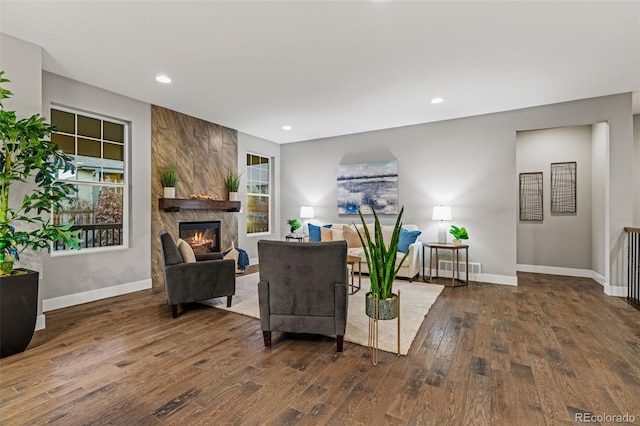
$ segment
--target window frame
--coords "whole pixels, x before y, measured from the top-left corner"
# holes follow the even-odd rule
[[[78,179],[78,175],[74,173],[74,179],[64,179],[56,178],[56,180],[76,185],[83,185],[91,187],[100,187],[119,188],[122,193],[122,234],[121,244],[116,245],[80,248],[80,250],[72,249],[55,250],[53,241],[50,245],[50,256],[55,257],[62,256],[108,252],[122,250],[129,248],[130,235],[129,224],[130,213],[129,192],[129,166],[130,122],[109,116],[57,104],[52,102],[49,108],[49,123],[51,123],[52,109],[68,113],[74,114],[75,126],[75,134],[55,131],[51,134],[59,134],[74,137],[74,167],[77,163],[78,138],[100,141],[101,145],[100,152],[100,159],[104,160],[104,143],[119,144],[121,143],[104,139],[104,121],[111,123],[123,125],[123,155],[122,182],[90,181]],[[78,134],[78,115],[99,120],[101,121],[101,134],[100,139]],[[51,221],[54,222],[54,212],[51,212]],[[104,176],[104,168],[101,166],[101,175]]]
[[[249,232],[248,225],[248,220],[245,225],[245,229],[247,237],[259,237],[273,234],[273,224],[272,191],[273,193],[272,166],[273,158],[267,155],[266,155],[251,151],[247,151],[245,157],[245,161],[244,161],[247,172],[246,181],[246,189],[245,200],[247,207],[247,217],[249,214],[249,196],[258,197],[264,197],[268,199],[267,207],[268,205],[268,231],[256,232]],[[268,168],[267,166],[268,177],[267,175],[269,189],[267,194],[249,192],[249,173],[248,171],[250,166],[247,162],[247,157],[249,155],[263,158],[267,160]]]

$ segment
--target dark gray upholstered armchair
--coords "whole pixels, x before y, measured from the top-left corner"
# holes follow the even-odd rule
[[[227,306],[231,306],[232,297],[235,293],[236,284],[235,267],[235,261],[231,259],[223,260],[222,254],[216,253],[196,255],[196,263],[184,263],[179,250],[172,236],[163,229],[160,233],[162,256],[162,264],[167,298],[174,318],[178,316],[178,304],[200,301],[220,297],[227,296]]]
[[[337,337],[337,352],[342,352],[347,319],[348,296],[347,261],[347,245],[345,241],[314,243],[305,243],[259,240],[258,245],[260,279],[258,287],[261,326],[266,347],[271,346],[271,331],[330,335]]]

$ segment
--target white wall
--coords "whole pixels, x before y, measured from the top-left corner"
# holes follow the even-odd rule
[[[128,172],[129,198],[129,247],[111,251],[94,252],[82,251],[69,255],[44,255],[44,266],[47,284],[43,290],[44,310],[52,309],[151,287],[151,243],[150,222],[152,203],[151,192],[151,105],[53,74],[43,72],[43,107],[45,115],[49,116],[52,103],[130,122],[130,135]]]
[[[608,222],[608,198],[609,184],[608,180],[609,172],[608,168],[609,136],[609,127],[607,123],[597,123],[592,126],[592,175],[591,190],[592,224],[591,259],[591,269],[594,273],[593,277],[602,284],[608,274],[608,266],[607,257],[609,252],[608,239],[609,231],[605,224]]]
[[[517,132],[516,173],[543,172],[543,221],[539,222],[518,221],[517,230],[517,261],[520,270],[525,270],[520,265],[555,267],[591,270],[592,206],[591,198],[592,166],[591,126],[576,126],[541,130]],[[571,162],[577,162],[576,173],[577,182],[576,189],[576,213],[551,213],[551,187],[550,164],[556,162]]]
[[[633,179],[634,181],[633,191],[634,197],[634,212],[633,225],[640,226],[640,167],[634,169]],[[640,165],[640,164],[640,114],[633,116],[634,152],[635,164]],[[637,98],[640,98],[639,94]]]
[[[436,224],[431,221],[432,206],[444,203],[452,206],[453,223],[467,227],[470,234],[470,261],[483,263],[483,273],[503,282],[516,281],[516,245],[518,201],[516,163],[516,131],[587,125],[607,121],[610,127],[610,231],[611,253],[609,261],[613,262],[621,256],[622,249],[614,243],[623,235],[623,227],[632,220],[632,201],[628,195],[632,190],[632,135],[631,94],[622,94],[487,115],[284,145],[282,149],[282,182],[281,201],[282,217],[297,217],[300,205],[313,205],[319,222],[351,221],[352,217],[338,218],[337,207],[336,168],[346,154],[356,158],[371,151],[388,149],[399,161],[400,204],[406,205],[404,223],[416,223],[423,232],[421,241],[432,241],[436,235]],[[622,276],[615,276],[612,284],[619,287],[625,283]]]
[[[238,196],[242,203],[243,209],[242,213],[238,213],[238,231],[239,239],[238,246],[246,251],[251,260],[251,264],[256,263],[258,255],[257,250],[257,241],[261,239],[278,239],[280,235],[282,227],[280,209],[281,171],[280,145],[254,136],[238,132],[238,171],[246,170],[246,157],[247,153],[254,153],[272,158],[272,181],[276,184],[272,188],[271,217],[272,232],[268,235],[252,236],[248,236],[246,230],[246,172],[241,175],[241,183]]]

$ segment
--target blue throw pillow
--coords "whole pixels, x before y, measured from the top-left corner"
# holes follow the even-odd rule
[[[309,223],[308,225],[309,233],[309,242],[320,242],[321,240],[321,233],[320,226],[314,225]],[[331,228],[332,224],[330,224],[322,226],[325,228]]]
[[[399,242],[398,247],[398,251],[405,253],[409,252],[409,246],[414,243],[415,243],[418,237],[421,233],[421,231],[409,231],[402,228],[400,231]]]

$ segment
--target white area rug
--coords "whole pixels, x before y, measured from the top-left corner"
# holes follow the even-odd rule
[[[418,282],[397,280],[394,284],[394,292],[401,291],[401,345],[400,354],[406,355],[426,315],[442,290],[445,286]],[[226,297],[208,300],[202,303],[221,309],[253,317],[259,319],[259,312],[257,284],[259,280],[259,273],[255,273],[244,276],[236,277],[236,293],[233,298],[231,308],[226,307]],[[368,342],[368,335],[369,319],[365,313],[365,296],[368,291],[370,284],[368,277],[362,276],[362,289],[353,295],[349,295],[349,303],[345,341],[367,346]],[[397,320],[380,321],[379,322],[379,349],[384,351],[397,353]]]

